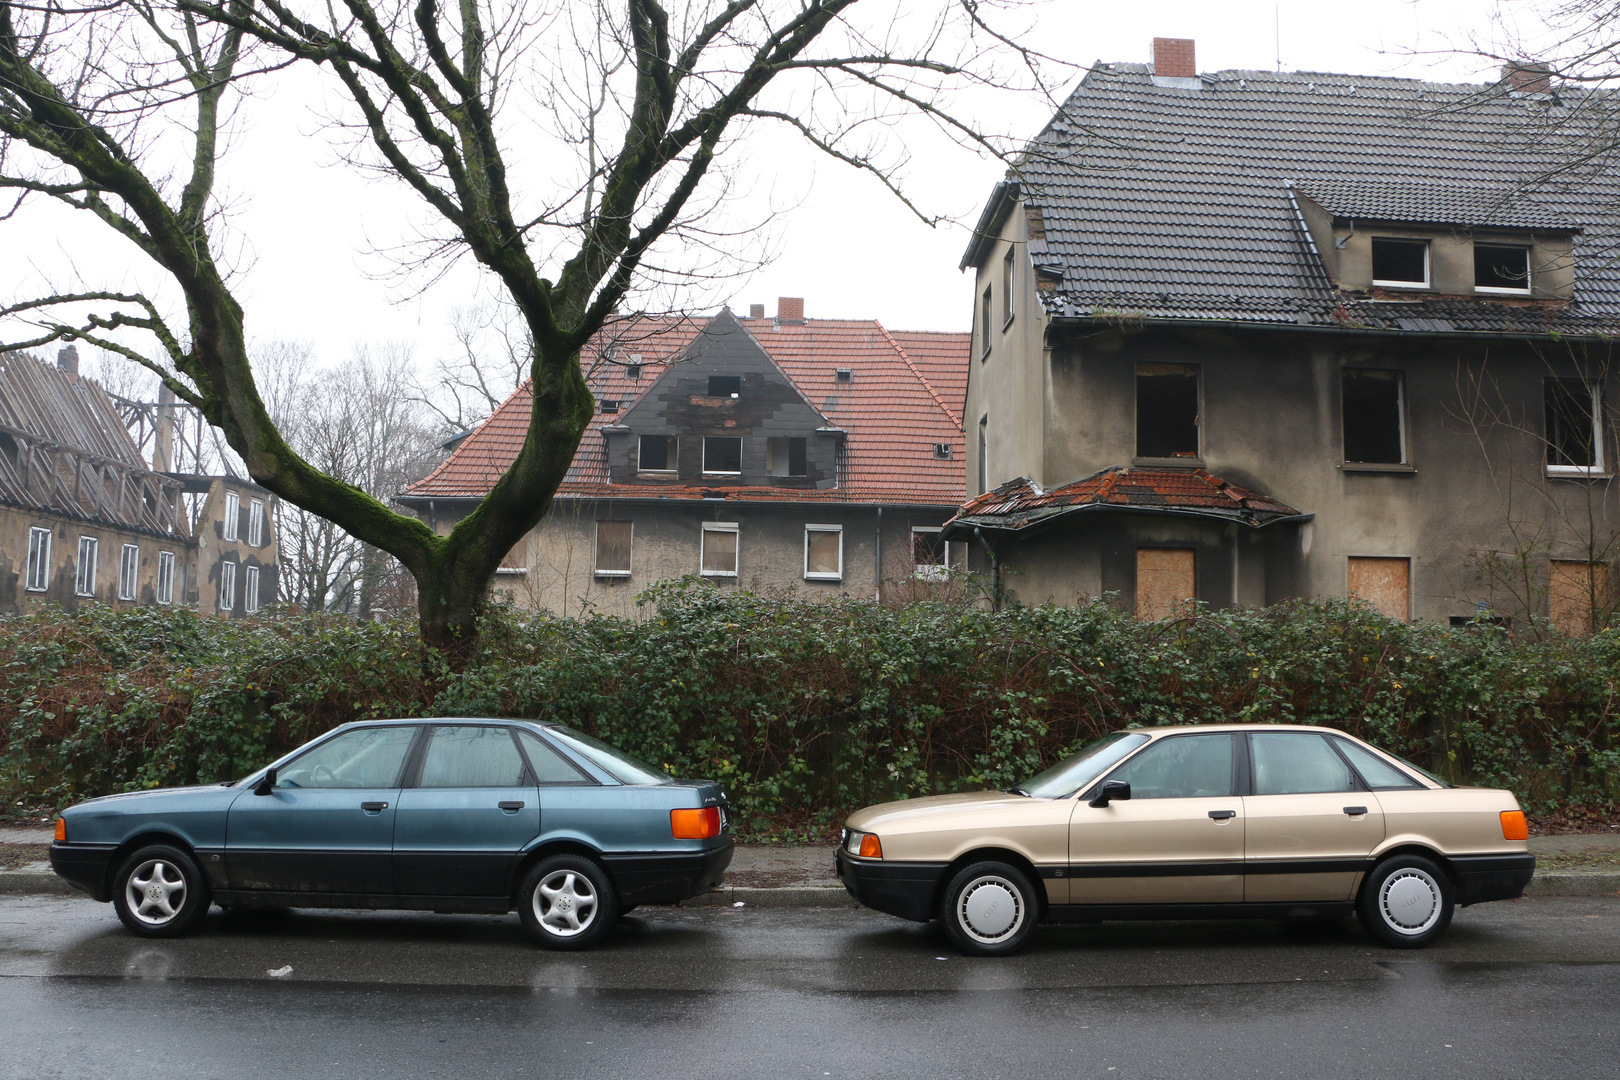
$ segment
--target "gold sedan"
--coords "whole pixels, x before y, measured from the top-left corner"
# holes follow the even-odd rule
[[[852,896],[866,906],[918,922],[938,918],[955,945],[967,953],[999,956],[1022,946],[1037,923],[1133,919],[1345,917],[1356,913],[1369,933],[1390,947],[1427,946],[1447,929],[1455,906],[1519,897],[1534,873],[1525,817],[1513,794],[1503,790],[1453,787],[1407,762],[1338,731],[1313,727],[1237,725],[1140,729],[1109,734],[1016,788],[906,800],[869,807],[849,815],[836,861],[839,876]]]

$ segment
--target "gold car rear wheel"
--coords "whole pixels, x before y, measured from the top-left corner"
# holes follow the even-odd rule
[[[1016,867],[997,861],[982,861],[965,866],[952,877],[946,887],[941,904],[940,917],[947,935],[958,950],[971,954],[990,956],[1010,954],[1025,945],[1040,915],[1034,887],[1027,875]]]
[[[1380,863],[1366,876],[1357,903],[1358,917],[1367,931],[1385,945],[1398,948],[1421,948],[1438,939],[1448,927],[1454,910],[1453,888],[1445,871],[1432,860],[1416,854],[1397,854]]]

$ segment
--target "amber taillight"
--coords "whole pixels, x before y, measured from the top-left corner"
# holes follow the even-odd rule
[[[59,816],[56,820],[54,837],[57,842],[67,842],[67,836],[65,818]]]
[[[1501,812],[1500,819],[1503,838],[1510,841],[1522,841],[1528,839],[1528,827],[1525,813],[1521,810]]]
[[[705,839],[719,835],[721,828],[721,814],[718,806],[712,806],[699,809],[677,809],[670,812],[672,834],[675,839]]]

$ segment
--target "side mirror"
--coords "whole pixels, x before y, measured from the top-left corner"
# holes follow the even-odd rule
[[[1088,804],[1092,807],[1100,808],[1109,806],[1112,800],[1118,800],[1127,801],[1131,799],[1131,788],[1129,783],[1124,781],[1111,780],[1105,782],[1099,792]]]
[[[254,795],[259,796],[266,796],[270,795],[277,781],[277,768],[271,767],[265,774],[254,788]]]

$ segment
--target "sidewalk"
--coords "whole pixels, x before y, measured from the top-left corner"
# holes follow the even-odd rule
[[[832,845],[739,845],[721,889],[686,903],[697,905],[799,906],[830,907],[855,905],[835,876]],[[1531,838],[1528,845],[1541,864],[1526,896],[1620,896],[1620,835],[1582,834]],[[0,870],[0,893],[64,894],[72,891],[41,861],[31,861],[12,871]],[[0,856],[18,845],[49,845],[52,830],[43,829],[0,829]]]

